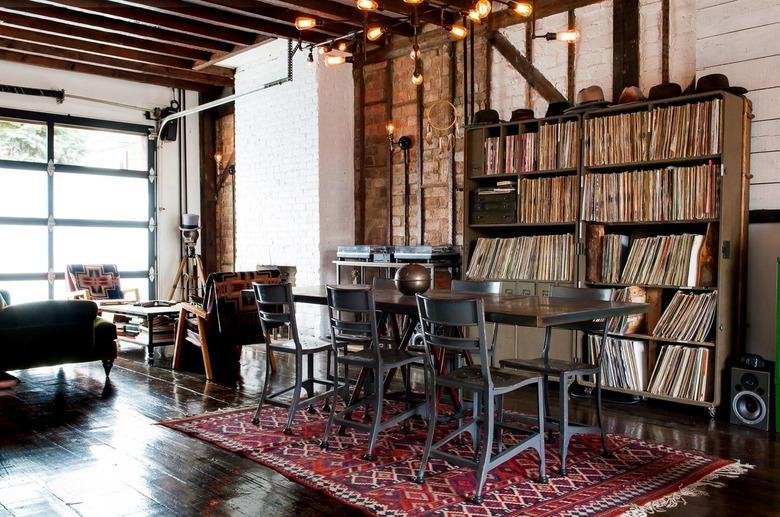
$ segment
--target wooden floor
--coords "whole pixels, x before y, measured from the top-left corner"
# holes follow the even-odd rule
[[[358,515],[353,511],[260,465],[156,424],[161,420],[251,404],[257,400],[263,356],[257,347],[244,348],[240,380],[232,386],[204,382],[202,374],[175,373],[163,367],[146,367],[141,351],[123,350],[107,383],[99,363],[15,372],[22,381],[14,396],[0,397],[0,515],[278,515]],[[685,505],[666,512],[670,516],[713,515],[780,516],[779,448],[774,436],[709,419],[705,411],[666,405],[643,403],[635,406],[607,405],[606,411],[608,431],[697,450],[757,465],[754,471],[736,480],[727,480],[724,488],[711,488],[709,497],[690,498]],[[591,419],[590,401],[575,402],[574,407],[580,420]],[[515,408],[522,409],[524,401],[512,401]]]

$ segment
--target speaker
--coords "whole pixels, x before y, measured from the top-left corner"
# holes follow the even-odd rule
[[[732,367],[730,379],[730,422],[766,431],[770,430],[772,426],[772,399],[774,395],[773,384],[773,367],[766,366],[753,368],[747,367]]]

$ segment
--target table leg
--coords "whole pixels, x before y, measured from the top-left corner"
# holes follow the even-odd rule
[[[153,340],[154,316],[150,314],[147,318],[148,330],[147,356],[147,361],[148,365],[152,366],[154,362],[153,347]]]

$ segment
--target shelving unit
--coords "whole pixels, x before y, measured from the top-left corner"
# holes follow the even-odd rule
[[[627,333],[612,333],[611,337],[642,342],[647,348],[646,378],[648,382],[662,349],[674,345],[709,351],[705,400],[696,400],[651,393],[648,388],[636,390],[604,386],[607,390],[708,408],[712,413],[721,401],[721,378],[728,358],[737,352],[744,333],[745,281],[747,238],[747,211],[751,104],[745,99],[721,91],[662,100],[620,105],[584,114],[466,128],[466,178],[464,189],[464,272],[468,269],[477,240],[481,238],[510,238],[523,236],[573,233],[576,243],[571,259],[576,266],[574,279],[570,282],[529,279],[494,279],[505,282],[505,293],[544,294],[555,284],[613,288],[642,287],[652,308],[640,329]],[[695,167],[709,164],[715,171],[719,213],[676,220],[623,221],[594,221],[587,218],[582,203],[587,175],[668,169],[673,176],[678,167]],[[718,153],[619,163],[585,163],[591,143],[586,128],[589,120],[628,113],[647,112],[648,121],[662,109],[717,100],[721,101],[718,122]],[[698,282],[693,286],[600,281],[602,244],[605,234],[627,235],[630,245],[638,238],[686,234],[704,235],[699,259]],[[576,175],[578,216],[576,221],[561,223],[470,224],[470,199],[474,190],[488,188],[500,181]],[[565,121],[578,121],[579,146],[575,168],[563,167],[506,174],[507,136],[538,133],[543,126]],[[691,294],[717,293],[715,320],[709,335],[702,341],[675,340],[652,335],[655,326],[676,291]],[[538,354],[541,344],[540,335],[532,329],[517,329],[499,351],[499,356],[529,357]],[[588,357],[586,337],[576,338],[565,331],[559,331],[552,351],[560,356]],[[498,174],[485,175],[485,140],[488,136],[497,137]],[[632,155],[650,157],[649,148],[653,136],[649,121],[647,131],[638,134]],[[699,137],[690,130],[681,136],[689,146]],[[518,185],[518,218],[524,202]],[[670,149],[662,148],[659,154],[668,155]],[[537,137],[535,150],[538,161],[539,141]],[[592,386],[587,379],[579,379],[583,384]],[[700,168],[690,174],[698,178]]]

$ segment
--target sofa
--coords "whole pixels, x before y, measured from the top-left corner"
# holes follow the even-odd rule
[[[97,317],[98,306],[92,301],[79,300],[56,300],[7,305],[0,310],[0,372],[19,369],[94,361],[102,361],[107,377],[117,356],[116,327],[112,323]],[[6,302],[10,302],[6,293],[0,293]]]

